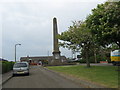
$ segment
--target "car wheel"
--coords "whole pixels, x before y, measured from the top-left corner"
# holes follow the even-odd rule
[[[113,66],[116,66],[116,62],[112,62]]]
[[[29,73],[27,73],[27,76],[29,76]]]
[[[11,75],[14,77],[15,75],[16,74]]]

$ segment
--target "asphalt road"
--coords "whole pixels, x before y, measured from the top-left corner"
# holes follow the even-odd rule
[[[35,67],[31,67],[30,71],[30,75],[28,76],[22,76],[24,75],[20,76],[16,76],[12,78],[7,82],[3,85],[3,88],[84,88],[84,87],[76,83],[61,76],[55,73],[51,72],[47,70],[42,67],[38,66],[33,66]]]

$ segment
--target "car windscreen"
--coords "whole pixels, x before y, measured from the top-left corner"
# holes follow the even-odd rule
[[[27,64],[25,63],[16,63],[14,66],[14,68],[26,67],[27,67]]]

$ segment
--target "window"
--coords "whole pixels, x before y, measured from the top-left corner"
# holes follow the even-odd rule
[[[25,63],[16,63],[14,66],[14,68],[26,67],[27,67],[27,64]]]

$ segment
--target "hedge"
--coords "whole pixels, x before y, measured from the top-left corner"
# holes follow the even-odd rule
[[[3,74],[10,71],[11,70],[12,70],[14,63],[15,62],[3,61],[2,62],[2,74]],[[0,73],[1,73],[1,72],[0,71]]]
[[[98,55],[96,56],[97,62],[98,63],[100,63],[100,61],[106,61],[107,60],[109,64],[111,62],[110,57],[103,57]],[[94,56],[90,56],[92,57],[89,57],[89,62],[91,63],[95,63],[95,59]],[[79,61],[78,62],[82,63],[86,63],[86,60],[84,59],[82,59]]]

